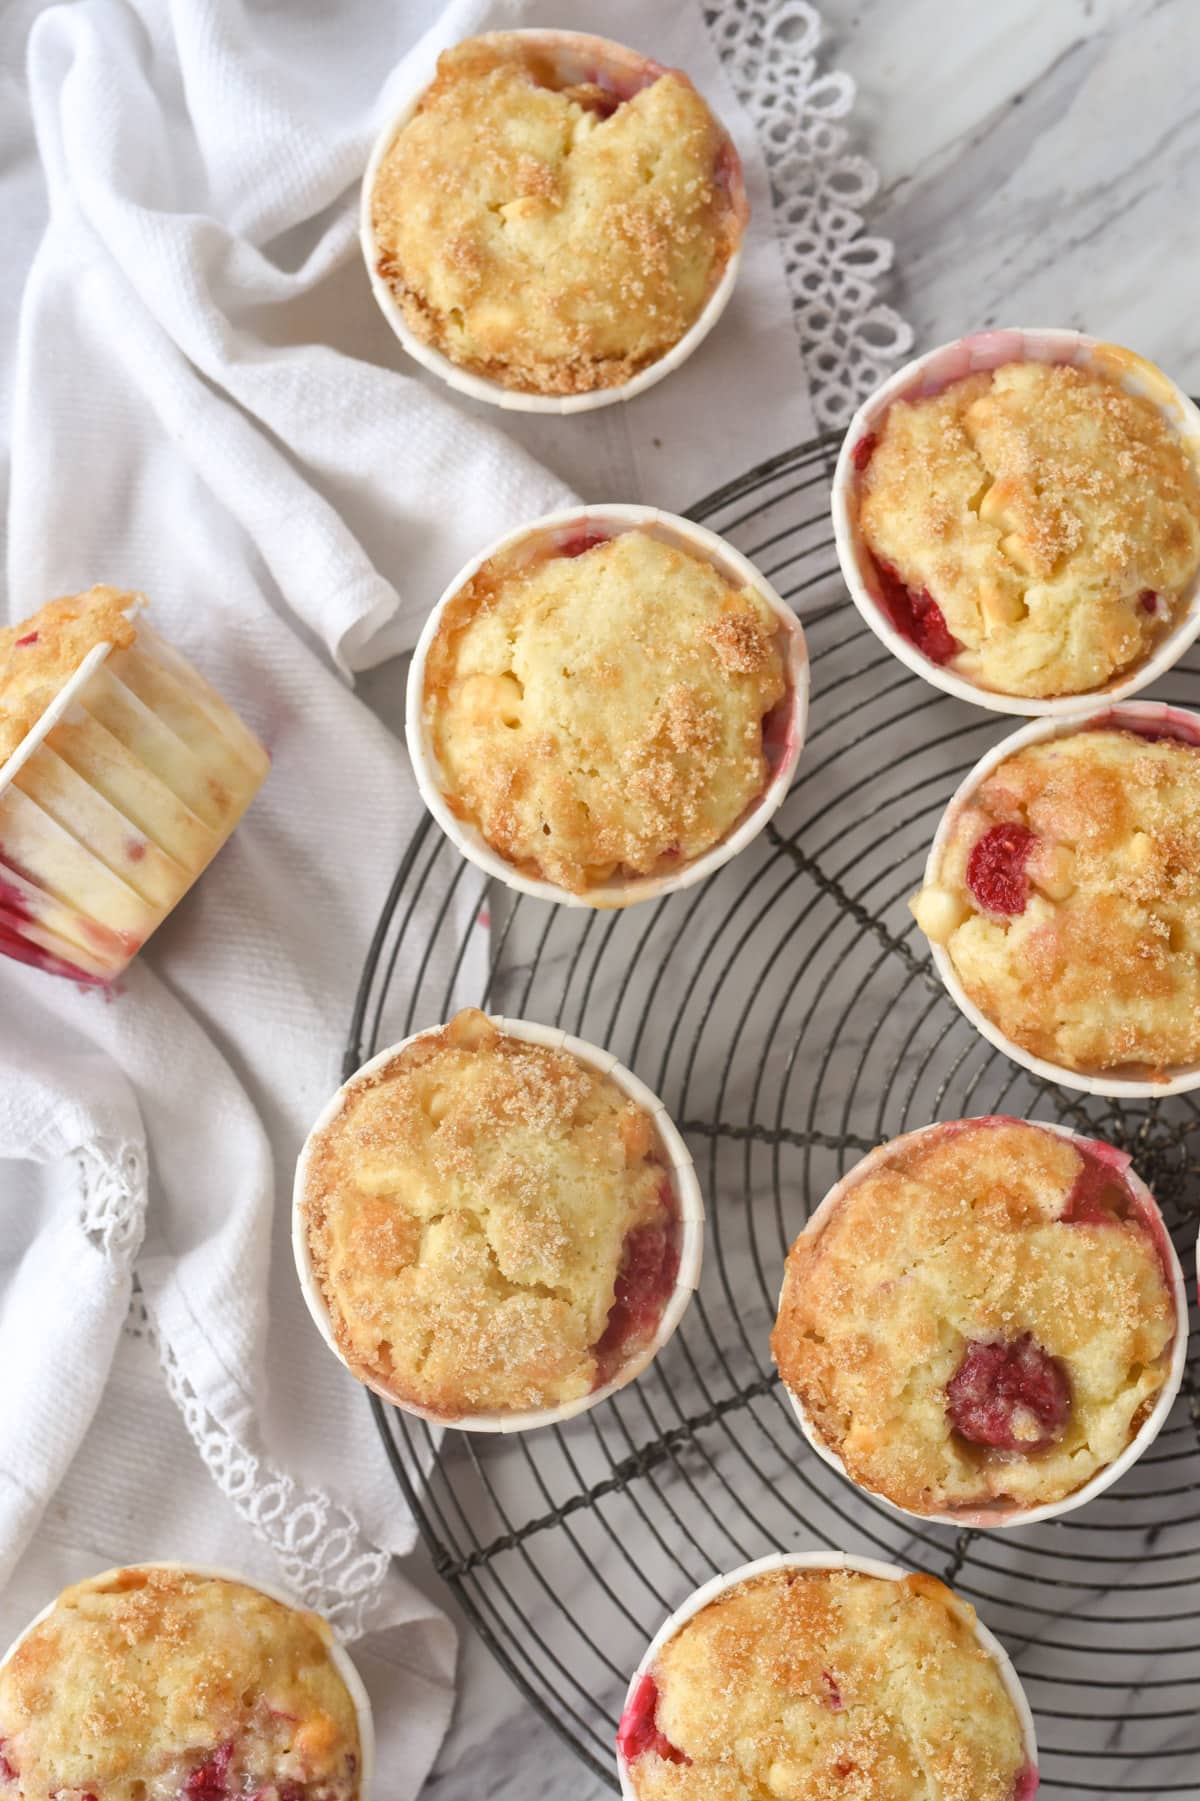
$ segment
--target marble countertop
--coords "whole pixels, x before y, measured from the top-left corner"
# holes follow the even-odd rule
[[[911,322],[921,348],[973,327],[1008,324],[1077,326],[1139,347],[1195,393],[1200,390],[1200,312],[1195,303],[1194,219],[1200,215],[1200,11],[1191,0],[1011,0],[1001,7],[963,6],[952,0],[823,0],[825,66],[844,68],[858,80],[859,100],[853,123],[857,146],[880,171],[880,190],[868,226],[896,242],[896,270],[885,297]],[[469,1627],[463,1625],[457,1714],[426,1792],[437,1801],[597,1800],[608,1792],[533,1713]],[[1175,1782],[1186,1785],[1190,1769],[1182,1760],[1172,1768]],[[445,1601],[431,1569],[418,1577]]]

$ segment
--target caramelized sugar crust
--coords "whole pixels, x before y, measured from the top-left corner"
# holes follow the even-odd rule
[[[436,78],[378,169],[371,202],[380,276],[389,284],[412,331],[461,366],[510,388],[549,394],[574,394],[622,384],[672,347],[698,318],[741,236],[742,213],[731,196],[727,137],[685,75],[667,70],[624,101],[595,85],[557,86],[547,57],[528,45],[470,40],[441,55]]]
[[[966,377],[933,396],[891,405],[859,483],[859,519],[865,542],[911,591],[932,596],[960,647],[953,670],[995,691],[1035,698],[1099,689],[1143,660],[1175,621],[1178,600],[1200,566],[1200,482],[1195,465],[1157,406],[1103,376],[1071,366],[1023,362]]]
[[[0,1672],[0,1795],[42,1801],[51,1796],[94,1796],[97,1801],[175,1801],[178,1796],[260,1795],[264,1801],[358,1801],[361,1754],[355,1705],[329,1655],[332,1634],[319,1617],[280,1604],[247,1585],[163,1567],[122,1570],[69,1587]]]
[[[734,588],[707,562],[640,530],[631,530],[575,554],[511,552],[490,560],[446,607],[426,664],[425,711],[449,804],[458,816],[474,824],[493,849],[520,869],[580,893],[620,874],[643,875],[672,870],[709,849],[731,830],[764,789],[770,774],[763,747],[763,721],[786,692],[777,618],[752,588]]]
[[[651,1672],[658,1689],[656,1722],[663,1746],[646,1750],[628,1766],[638,1801],[975,1801],[1012,1801],[1026,1762],[1020,1721],[994,1661],[975,1637],[973,1610],[939,1582],[921,1574],[896,1582],[856,1572],[781,1570],[754,1577],[720,1595],[682,1627],[661,1651]]]
[[[675,1240],[674,1195],[653,1121],[614,1084],[569,1054],[509,1037],[478,1012],[469,1011],[405,1048],[384,1067],[350,1086],[339,1114],[319,1135],[311,1155],[304,1205],[311,1256],[339,1346],[354,1371],[404,1402],[453,1418],[484,1411],[550,1408],[586,1395],[608,1374],[601,1353],[627,1248],[647,1231]],[[622,1346],[628,1357],[642,1348],[658,1322],[642,1316],[643,1332]]]
[[[921,930],[947,950],[968,995],[1008,1038],[1031,1053],[1073,1071],[1163,1075],[1200,1058],[1200,747],[1171,738],[1153,741],[1130,731],[1102,727],[1027,746],[1003,762],[980,786],[956,821],[936,873],[912,904]],[[999,823],[1019,826],[1029,832],[1024,910],[1004,913],[986,905],[970,881],[972,852]]]
[[[92,649],[103,641],[122,649],[132,644],[137,633],[124,612],[140,597],[106,586],[95,586],[88,591],[48,602],[35,615],[16,626],[0,629],[0,763],[13,752]]]
[[[1071,1141],[1022,1122],[998,1120],[957,1124],[901,1143],[792,1245],[772,1346],[783,1380],[856,1481],[915,1512],[941,1512],[1013,1502],[1027,1508],[1063,1499],[1123,1453],[1167,1379],[1176,1325],[1173,1300],[1152,1228],[1130,1204],[1118,1173],[1102,1184]],[[965,1440],[956,1430],[946,1392],[971,1345],[1028,1340],[1065,1373],[1071,1403],[1061,1436],[1027,1451],[992,1448]],[[1015,1437],[1039,1438],[1038,1421],[1016,1415]],[[1097,1198],[1080,1210],[1081,1184],[1090,1173]]]

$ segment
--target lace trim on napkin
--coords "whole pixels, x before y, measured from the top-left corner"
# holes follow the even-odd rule
[[[819,72],[816,56],[822,29],[819,13],[807,0],[721,0],[704,8],[706,22],[739,98],[755,126],[771,180],[775,215],[818,427],[845,427],[857,406],[913,347],[913,330],[892,308],[877,301],[875,284],[892,268],[893,246],[886,238],[863,234],[862,212],[877,192],[878,175],[867,161],[846,151],[848,133],[835,122],[849,115],[855,100],[855,82],[842,71]]]
[[[144,1145],[128,1140],[113,1142],[101,1139],[80,1147],[74,1152],[78,1160],[83,1201],[82,1227],[95,1246],[117,1263],[128,1265],[140,1247],[144,1233],[147,1189],[147,1158]]]

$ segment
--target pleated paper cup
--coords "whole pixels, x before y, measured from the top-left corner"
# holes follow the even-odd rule
[[[886,1562],[833,1551],[773,1553],[704,1583],[668,1618],[652,1640],[631,1679],[622,1712],[622,1720],[643,1678],[651,1673],[661,1651],[692,1618],[729,1589],[783,1569],[847,1571],[899,1583],[913,1573]],[[1003,1646],[972,1610],[972,1624],[976,1639],[995,1664],[1005,1690],[1018,1714],[1028,1766],[1014,1801],[1031,1801],[1037,1787],[1037,1746],[1033,1715],[1016,1672]],[[623,1754],[618,1747],[617,1762],[621,1791],[626,1801],[640,1801]]]
[[[547,515],[504,536],[479,553],[452,581],[427,619],[410,662],[406,701],[406,739],[420,793],[439,826],[463,856],[489,877],[517,892],[570,907],[616,909],[692,887],[706,879],[750,844],[784,803],[798,763],[807,727],[810,667],[803,629],[795,613],[744,556],[715,534],[683,518],[651,507],[628,504],[597,504]],[[532,558],[568,542],[585,530],[612,538],[633,530],[646,532],[713,566],[732,587],[753,589],[777,617],[787,693],[773,713],[773,728],[765,750],[771,770],[765,789],[731,830],[706,852],[665,873],[611,880],[579,893],[524,872],[493,849],[476,826],[454,814],[431,738],[424,697],[426,661],[447,606],[490,559],[521,546]]]
[[[298,1277],[308,1310],[327,1346],[354,1378],[392,1405],[431,1424],[469,1432],[513,1433],[565,1422],[607,1400],[641,1374],[673,1336],[699,1284],[703,1251],[704,1205],[691,1154],[661,1100],[610,1053],[561,1030],[526,1021],[490,1015],[492,1024],[502,1033],[522,1041],[571,1054],[590,1070],[609,1078],[651,1118],[678,1206],[679,1265],[674,1286],[652,1340],[629,1357],[612,1380],[586,1395],[556,1407],[517,1411],[482,1411],[454,1417],[419,1406],[360,1374],[343,1353],[313,1264],[308,1239],[305,1201],[311,1157],[318,1137],[337,1117],[350,1093],[367,1078],[380,1071],[410,1045],[443,1029],[440,1025],[424,1029],[381,1051],[344,1082],[318,1117],[301,1152],[294,1181],[292,1239]]]
[[[1140,732],[1157,737],[1171,736],[1200,747],[1200,714],[1156,702],[1135,701],[1103,706],[1093,712],[1067,719],[1050,718],[1035,721],[1008,736],[980,759],[952,796],[935,834],[925,866],[923,886],[937,884],[942,856],[963,808],[970,804],[983,781],[1006,759],[1028,745],[1089,730],[1108,728]],[[1081,1073],[1052,1063],[1029,1052],[1007,1037],[967,995],[947,949],[928,940],[932,961],[954,1003],[990,1044],[1033,1074],[1062,1087],[1114,1099],[1161,1098],[1200,1087],[1200,1061],[1177,1067],[1174,1074],[1162,1080],[1103,1072]]]
[[[321,1621],[329,1633],[327,1648],[330,1661],[348,1691],[356,1713],[360,1748],[360,1768],[358,1772],[358,1801],[371,1801],[375,1764],[375,1737],[371,1702],[361,1677],[349,1654],[333,1637],[327,1622]],[[115,1566],[85,1580],[100,1583],[116,1576],[124,1569],[145,1570],[159,1569],[186,1574],[202,1579],[228,1582],[254,1590],[295,1612],[312,1614],[290,1595],[275,1586],[224,1567],[161,1559],[136,1564]],[[28,1636],[53,1613],[58,1601],[57,1595],[24,1628],[0,1659],[0,1669],[7,1665]]]
[[[749,212],[740,160],[731,138],[717,120],[723,139],[721,158],[738,237],[700,314],[677,343],[623,384],[567,395],[550,395],[513,388],[465,369],[414,333],[390,284],[379,270],[380,252],[372,217],[372,198],[378,172],[397,135],[415,115],[428,88],[423,88],[392,116],[376,140],[363,181],[360,210],[360,241],[374,296],[388,324],[408,354],[454,390],[509,411],[561,415],[581,413],[634,398],[680,367],[714,328],[728,304],[736,282],[742,253],[742,237]],[[626,100],[668,72],[687,79],[680,70],[670,70],[620,43],[586,33],[565,30],[532,28],[483,34],[477,41],[500,46],[516,41],[537,55],[541,68],[554,73],[561,87],[592,81]]]
[[[123,650],[103,642],[93,647],[0,769],[0,953],[81,982],[108,983],[120,974],[232,834],[268,773],[269,758],[255,737],[200,674],[148,626],[138,612],[135,641]]]
[[[878,1491],[858,1482],[820,1431],[799,1397],[784,1383],[785,1391],[807,1442],[820,1459],[864,1494],[899,1515],[958,1528],[1005,1528],[1037,1524],[1074,1511],[1110,1488],[1127,1473],[1159,1435],[1181,1386],[1185,1366],[1189,1331],[1187,1298],[1181,1266],[1155,1198],[1123,1153],[1102,1141],[1086,1137],[1061,1124],[1040,1120],[1014,1120],[1001,1115],[966,1121],[940,1121],[884,1143],[860,1160],[830,1189],[812,1215],[801,1236],[819,1238],[848,1194],[900,1149],[968,1124],[988,1123],[1025,1125],[1068,1139],[1088,1153],[1118,1170],[1140,1219],[1151,1234],[1171,1290],[1176,1320],[1168,1375],[1150,1411],[1120,1456],[1059,1502],[1027,1507],[1015,1505],[923,1512],[901,1506]]]
[[[1129,392],[1153,401],[1192,462],[1200,469],[1200,408],[1156,366],[1128,350],[1076,331],[1052,328],[1015,328],[978,332],[939,347],[908,363],[870,396],[854,416],[839,453],[832,488],[832,512],[838,559],[848,592],[869,628],[908,668],[939,689],[969,703],[1000,713],[1055,718],[1075,717],[1098,704],[1115,702],[1142,691],[1171,668],[1200,634],[1200,569],[1174,605],[1174,625],[1142,661],[1097,690],[1039,699],[996,691],[931,660],[892,623],[883,604],[877,568],[858,526],[859,473],[854,460],[860,446],[880,431],[891,403],[933,395],[965,376],[1019,361],[1073,365],[1109,379]]]

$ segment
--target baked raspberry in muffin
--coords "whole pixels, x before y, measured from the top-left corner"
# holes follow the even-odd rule
[[[584,520],[577,530],[535,542],[522,540],[488,560],[445,606],[425,663],[422,710],[447,802],[455,816],[474,825],[491,848],[517,869],[580,895],[615,879],[675,872],[723,840],[761,798],[772,775],[772,735],[788,694],[781,623],[764,596],[750,586],[736,586],[711,563],[644,529],[608,532]]]
[[[362,1758],[356,1706],[331,1657],[332,1635],[322,1619],[279,1603],[255,1588],[167,1565],[114,1570],[63,1591],[47,1616],[29,1630],[0,1671],[0,1796],[6,1801],[77,1801],[234,1801],[358,1801]]]
[[[1069,1071],[1168,1078],[1173,1068],[1200,1060],[1200,745],[1183,739],[1121,728],[1136,717],[1123,709],[1104,722],[1017,748],[987,775],[948,819],[948,830],[911,908],[920,927],[948,956],[968,997],[1014,1046]]]
[[[772,1346],[784,1382],[812,1428],[858,1483],[913,1513],[983,1512],[990,1517],[1060,1502],[1118,1459],[1133,1440],[1170,1377],[1177,1326],[1172,1253],[1149,1197],[1126,1177],[1129,1159],[1106,1147],[1013,1119],[991,1118],[943,1125],[909,1135],[873,1155],[817,1215],[791,1248]]]
[[[877,430],[856,444],[858,528],[875,565],[877,597],[894,626],[932,660],[988,690],[1031,699],[1078,694],[1103,688],[1142,663],[1171,628],[1200,568],[1200,481],[1193,453],[1150,399],[1131,393],[1096,368],[1020,360],[965,376],[935,393],[893,401]]]
[[[624,1776],[637,1801],[732,1801],[840,1796],[868,1801],[911,1801],[918,1796],[956,1797],[964,1801],[1023,1801],[1037,1790],[1022,1720],[993,1657],[978,1638],[973,1609],[933,1577],[913,1574],[897,1581],[853,1570],[784,1566],[728,1586],[670,1636],[632,1687],[617,1738]]]
[[[230,836],[266,776],[269,761],[261,745],[205,680],[148,626],[142,597],[103,586],[49,603],[25,623],[0,632],[0,953],[82,981],[107,981],[118,975]],[[69,688],[69,702],[59,718],[52,714]]]
[[[369,201],[377,272],[394,296],[412,332],[458,365],[512,390],[565,396],[622,385],[673,347],[697,321],[739,244],[747,212],[737,159],[730,140],[686,76],[596,39],[571,40],[596,49],[597,68],[580,67],[578,81],[550,41],[501,32],[464,42],[440,56],[436,78],[394,138],[376,171]]]
[[[565,1049],[553,1049],[502,1031],[481,1013],[468,1009],[443,1028],[420,1035],[377,1069],[348,1083],[339,1111],[309,1139],[301,1203],[311,1262],[338,1347],[353,1373],[401,1403],[447,1419],[557,1408],[635,1373],[649,1355],[680,1270],[681,1230],[675,1182],[653,1118],[615,1084]]]

